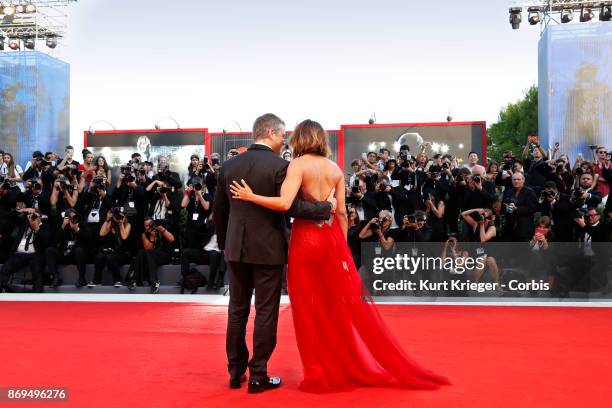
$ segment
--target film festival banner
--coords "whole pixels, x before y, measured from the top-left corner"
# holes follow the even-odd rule
[[[452,239],[446,242],[428,243],[396,243],[389,249],[378,243],[363,243],[361,249],[361,259],[357,258],[356,262],[365,286],[373,296],[386,297],[410,297],[419,296],[442,297],[529,297],[533,298],[550,297],[587,297],[603,287],[612,252],[609,243],[549,243],[545,247],[536,243],[498,242],[484,243],[462,242]]]

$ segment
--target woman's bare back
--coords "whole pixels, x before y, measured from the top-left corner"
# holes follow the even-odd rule
[[[293,165],[299,165],[302,175],[302,180],[299,194],[303,198],[310,201],[323,201],[327,199],[332,191],[338,184],[339,180],[343,177],[343,173],[334,162],[321,156],[313,155],[306,155],[295,159]]]

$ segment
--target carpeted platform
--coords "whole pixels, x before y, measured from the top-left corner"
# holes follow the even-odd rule
[[[562,407],[604,407],[612,405],[612,352],[612,308],[382,305],[382,314],[409,354],[428,367],[449,377],[455,385],[436,391],[413,391],[369,388],[349,392],[319,395],[306,394],[297,389],[301,370],[292,327],[290,306],[281,305],[278,345],[270,363],[270,373],[282,376],[285,384],[281,389],[258,395],[248,395],[245,390],[228,390],[224,346],[226,307],[221,305],[185,303],[4,302],[0,304],[0,351],[0,387],[15,386],[21,387],[46,386],[66,387],[70,394],[70,402],[57,405],[80,407],[343,407]],[[22,402],[2,405],[19,407],[48,405]]]

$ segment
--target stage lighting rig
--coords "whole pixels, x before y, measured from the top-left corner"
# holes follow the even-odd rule
[[[528,10],[529,13],[528,17],[528,21],[530,25],[536,25],[540,23],[541,21],[540,12],[540,8],[538,7],[530,7]]]
[[[580,16],[579,21],[582,22],[587,22],[593,19],[594,18],[594,14],[591,8],[582,8],[580,12]]]
[[[33,50],[35,49],[35,39],[33,38],[26,38],[24,41],[24,47],[28,49]]]
[[[154,127],[158,130],[162,128],[161,127],[160,122],[164,119],[168,119],[174,122],[176,126],[177,129],[180,129],[180,126],[177,120],[170,116],[166,116],[159,118],[155,123]]]
[[[12,50],[19,50],[20,48],[20,40],[17,38],[10,38],[9,41],[9,48]]]
[[[52,49],[56,48],[57,44],[57,38],[53,36],[50,36],[46,38],[46,46]]]
[[[528,21],[530,25],[540,25],[542,32],[547,25],[551,23],[566,24],[572,22],[574,18],[574,13],[579,14],[579,21],[585,23],[594,19],[595,15],[594,10],[599,10],[599,21],[609,21],[612,13],[612,1],[590,0],[513,0],[509,9],[510,17],[510,22],[513,29],[518,29],[522,18],[521,13],[523,8],[528,10]]]
[[[0,33],[4,36],[10,38],[14,38],[24,42],[24,49],[32,50],[36,48],[36,41],[45,41],[49,49],[57,47],[59,39],[63,37],[67,31],[67,25],[68,17],[65,8],[78,0],[20,0],[4,1],[0,0]]]
[[[519,29],[520,25],[522,21],[522,15],[521,17],[522,8],[520,7],[512,7],[514,8],[510,8],[510,15],[509,20],[513,30]]]
[[[599,20],[602,21],[610,21],[612,16],[612,3],[607,3],[609,4],[602,4],[600,8]]]
[[[571,22],[573,19],[573,13],[571,9],[565,9],[561,11],[561,22],[565,24]]]

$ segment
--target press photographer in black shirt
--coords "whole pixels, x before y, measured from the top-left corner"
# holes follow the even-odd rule
[[[507,242],[526,242],[530,241],[534,234],[534,215],[538,207],[538,200],[534,191],[525,185],[525,178],[522,173],[514,173],[512,177],[513,188],[508,190],[504,191],[502,202],[502,211],[505,218],[505,222],[503,231]]]
[[[187,241],[183,248],[200,248],[207,242],[202,242],[202,235],[204,231],[206,220],[211,212],[211,198],[207,192],[202,180],[198,175],[189,180],[184,196],[181,203],[181,207],[187,209],[187,226],[186,231]]]
[[[79,195],[78,190],[78,184],[76,181],[72,181],[63,174],[60,174],[53,184],[53,188],[50,196],[51,216],[54,216],[63,212],[70,208],[74,208],[76,206]],[[55,225],[52,227],[56,228],[59,226]]]
[[[151,286],[151,293],[159,293],[160,282],[158,278],[157,271],[158,266],[168,264],[172,261],[171,254],[171,245],[175,240],[174,235],[165,228],[161,220],[154,220],[150,217],[146,217],[144,221],[144,232],[142,236],[143,249],[138,252],[136,259],[135,269],[137,280],[147,278]]]
[[[173,234],[178,233],[178,215],[180,211],[180,200],[178,190],[170,185],[169,178],[161,174],[161,180],[157,174],[151,183],[147,186],[146,190],[148,195],[148,208],[147,215],[155,220],[163,220],[168,228]]]
[[[63,280],[58,268],[58,264],[67,265],[73,264],[77,266],[79,276],[75,286],[80,287],[87,285],[85,277],[87,258],[85,247],[87,240],[84,230],[80,227],[81,221],[80,215],[73,209],[68,209],[65,213],[55,239],[55,245],[50,246],[45,252],[47,271],[52,279],[52,287],[62,286]]]
[[[123,212],[128,218],[130,224],[134,230],[130,237],[128,244],[131,253],[135,254],[140,246],[140,242],[139,238],[142,231],[142,224],[147,211],[147,195],[145,187],[150,183],[146,176],[146,171],[138,165],[133,165],[129,165],[121,166],[121,172],[118,178],[116,186],[112,194],[112,201],[119,207],[123,208]]]
[[[561,242],[569,242],[573,241],[573,235],[574,227],[572,219],[573,208],[568,195],[558,192],[556,183],[552,181],[547,181],[544,186],[544,190],[540,194],[538,211],[543,215],[548,217],[551,221],[552,228],[556,241]]]
[[[92,288],[98,285],[102,284],[102,273],[106,267],[112,274],[113,281],[115,287],[121,287],[121,279],[120,269],[121,265],[129,264],[132,259],[126,244],[129,238],[131,231],[131,226],[127,218],[120,207],[116,207],[106,213],[106,218],[100,229],[99,235],[100,239],[99,251],[95,258],[95,272],[93,281],[88,284],[88,287]]]

